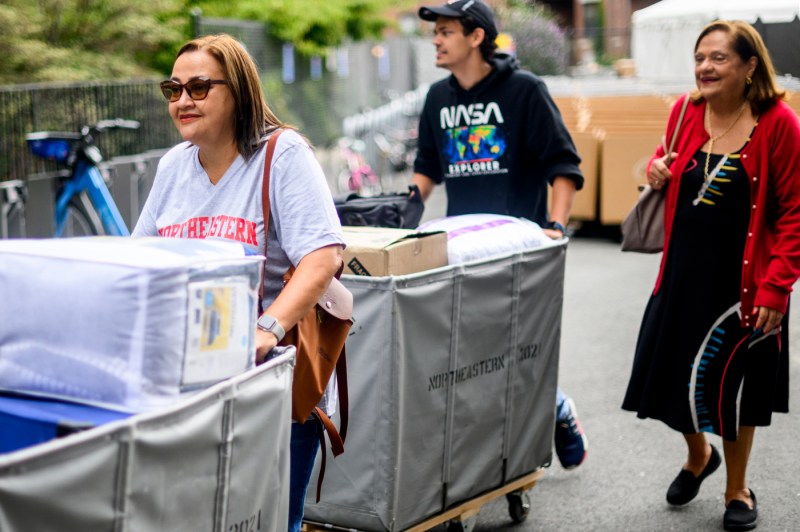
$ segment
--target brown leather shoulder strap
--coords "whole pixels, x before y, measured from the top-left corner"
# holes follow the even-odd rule
[[[687,107],[691,98],[689,94],[687,94],[684,99],[675,129],[672,136],[667,154],[668,155],[673,151],[678,135],[680,129],[684,118]]]
[[[336,364],[336,371],[340,418],[340,427],[339,434],[343,443],[346,441],[349,419],[349,399],[347,375],[346,354],[346,348],[344,345]]]
[[[270,202],[269,190],[271,167],[272,160],[278,138],[283,130],[277,129],[270,137],[268,141],[265,155],[264,164],[262,186],[262,206],[263,212],[264,234],[265,238],[264,243],[264,254],[265,260],[267,255],[268,245]],[[262,281],[259,287],[259,299],[263,298],[263,283],[266,272],[266,260],[262,269]],[[261,313],[260,307],[257,313]]]
[[[344,444],[335,426],[330,419],[318,406],[311,412],[315,420],[306,422],[314,422],[320,425],[319,432],[319,436],[321,451],[321,461],[317,485],[316,502],[319,503],[321,496],[321,490],[324,478],[326,467],[326,460],[327,452],[325,438],[326,431],[331,443],[331,451],[334,457],[338,456],[344,452]]]

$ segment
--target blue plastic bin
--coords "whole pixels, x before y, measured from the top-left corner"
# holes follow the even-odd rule
[[[110,422],[129,417],[132,414],[77,403],[36,397],[28,395],[9,392],[0,392],[0,453],[7,453]]]

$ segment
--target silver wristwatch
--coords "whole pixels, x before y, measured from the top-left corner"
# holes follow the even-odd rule
[[[272,333],[276,336],[278,343],[285,337],[285,331],[276,318],[267,314],[262,314],[257,321],[257,326],[260,330]]]

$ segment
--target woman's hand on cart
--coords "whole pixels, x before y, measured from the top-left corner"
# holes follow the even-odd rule
[[[259,365],[267,360],[269,352],[277,345],[278,341],[277,337],[272,333],[256,328],[256,364]]]

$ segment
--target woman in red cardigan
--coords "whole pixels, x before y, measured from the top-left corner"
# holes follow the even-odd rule
[[[705,432],[721,436],[727,473],[723,524],[726,530],[752,530],[757,522],[756,496],[746,483],[746,469],[756,426],[769,426],[772,412],[788,412],[788,343],[787,318],[789,294],[800,273],[800,123],[796,114],[782,101],[786,94],[778,87],[770,57],[759,34],[748,23],[717,21],[704,28],[695,44],[695,73],[697,90],[685,97],[691,98],[672,154],[659,147],[648,168],[648,180],[655,189],[665,188],[665,245],[656,286],[645,311],[623,408],[637,413],[639,417],[658,419],[682,433],[688,448],[688,459],[666,493],[669,504],[684,505],[696,496],[703,480],[717,469],[722,461],[717,449],[706,441]],[[683,98],[677,102],[669,118],[666,138],[672,138]]]

